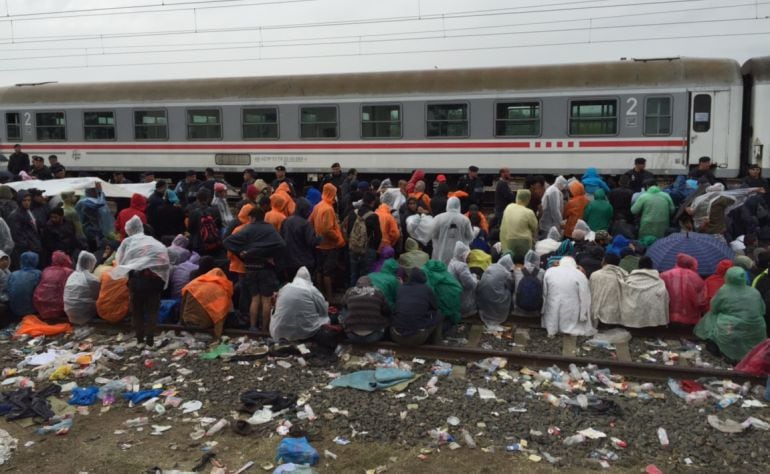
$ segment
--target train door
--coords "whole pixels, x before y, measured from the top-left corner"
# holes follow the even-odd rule
[[[712,157],[712,164],[716,161],[713,156],[714,148],[714,118],[713,114],[714,104],[714,93],[710,92],[692,92],[690,95],[690,125],[688,145],[688,163],[697,165],[699,157],[706,156]]]

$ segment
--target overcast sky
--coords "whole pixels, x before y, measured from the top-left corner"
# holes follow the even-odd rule
[[[742,61],[755,56],[770,55],[770,0],[542,0],[388,0],[384,1],[356,0],[6,0],[0,3],[0,84],[48,81],[69,82],[236,76],[411,69],[471,67],[615,60],[622,58],[686,56],[727,57]]]

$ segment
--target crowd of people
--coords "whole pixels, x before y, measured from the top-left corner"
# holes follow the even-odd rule
[[[671,185],[661,188],[640,157],[624,175],[602,177],[594,167],[575,177],[558,176],[549,184],[543,176],[528,176],[523,186],[513,186],[510,170],[501,169],[494,190],[494,214],[482,212],[485,184],[474,165],[453,184],[442,173],[430,178],[420,169],[407,180],[364,180],[353,168],[345,174],[336,162],[322,181],[299,188],[280,165],[269,183],[247,168],[234,206],[227,201],[236,191],[207,168],[201,181],[194,169],[175,185],[146,172],[142,180],[156,183],[150,197],[135,194],[114,212],[98,184],[79,197],[70,192],[51,197],[36,189],[18,191],[0,184],[0,280],[3,320],[8,323],[32,314],[49,323],[65,318],[77,325],[98,317],[115,323],[130,315],[138,343],[152,344],[156,321],[179,321],[187,325],[212,329],[217,339],[226,325],[266,331],[276,340],[331,340],[345,337],[361,344],[386,339],[409,345],[442,340],[464,319],[477,315],[489,327],[501,326],[512,313],[540,318],[548,334],[593,335],[600,323],[630,327],[690,325],[711,350],[735,361],[767,337],[770,290],[770,211],[768,184],[752,165],[740,188],[728,190],[714,177],[708,157],[686,176],[677,177]],[[676,232],[700,232],[732,246],[737,258],[720,262],[714,274],[703,280],[697,259],[680,253],[673,268],[659,268],[646,252],[656,241]],[[18,148],[8,164],[13,179],[58,179],[58,162],[46,168],[41,157],[26,158]],[[122,173],[114,174],[113,183],[127,183]]]

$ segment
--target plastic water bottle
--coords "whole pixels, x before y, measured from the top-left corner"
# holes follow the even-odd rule
[[[581,434],[575,434],[564,439],[563,444],[568,445],[566,446],[571,446],[582,443],[586,440],[585,436]]]
[[[670,443],[669,440],[666,430],[662,427],[659,427],[657,431],[658,438],[660,443],[663,447],[668,447]]]
[[[477,446],[474,439],[466,429],[462,429],[461,431],[461,435],[464,442],[467,447],[473,449]]]
[[[206,436],[211,436],[215,434],[221,430],[223,428],[229,424],[229,422],[224,418],[223,418],[216,422],[206,433]]]
[[[584,394],[580,394],[576,397],[577,401],[577,402],[581,409],[586,409],[588,405],[588,400],[586,395]]]
[[[569,365],[569,369],[571,378],[574,380],[580,380],[581,378],[581,374],[574,363],[570,364]]]

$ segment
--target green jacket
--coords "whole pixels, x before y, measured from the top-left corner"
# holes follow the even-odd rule
[[[614,214],[614,209],[607,199],[604,189],[598,189],[594,194],[594,200],[588,204],[584,212],[583,218],[586,222],[592,231],[608,230]]]
[[[438,309],[442,315],[452,321],[453,325],[461,322],[461,303],[462,287],[458,281],[452,274],[447,271],[447,267],[442,261],[436,260],[430,260],[423,266],[422,270],[426,274],[428,286],[432,289],[436,297]]]
[[[645,193],[640,196],[631,208],[632,214],[641,214],[641,219],[639,233],[639,237],[652,236],[659,238],[663,237],[669,225],[671,216],[675,210],[673,202],[670,196],[666,193],[662,192],[658,186],[651,186]]]

